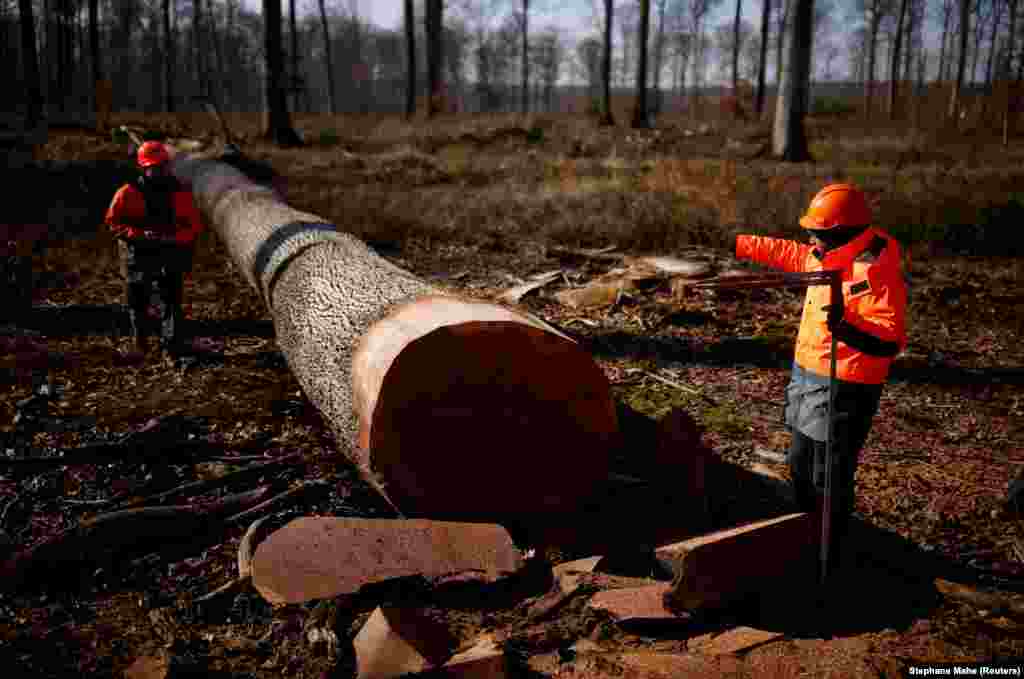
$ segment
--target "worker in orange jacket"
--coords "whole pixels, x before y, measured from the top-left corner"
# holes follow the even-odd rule
[[[792,435],[788,458],[798,505],[802,511],[820,511],[824,496],[831,339],[836,335],[837,379],[833,425],[832,513],[830,558],[838,559],[838,544],[845,533],[854,507],[854,479],[860,451],[868,435],[892,361],[906,344],[905,315],[907,300],[899,243],[888,234],[871,226],[872,215],[863,193],[851,184],[829,184],[816,195],[799,224],[810,235],[810,245],[783,239],[746,235],[737,236],[736,256],[789,272],[842,271],[842,298],[830,305],[828,285],[807,288],[790,382],[785,393],[785,422]]]
[[[186,345],[182,330],[183,275],[191,270],[193,244],[204,227],[190,190],[180,184],[169,171],[170,155],[167,148],[159,142],[149,141],[139,147],[136,156],[141,175],[135,183],[125,185],[118,190],[106,214],[105,222],[115,236],[125,243],[125,270],[127,299],[136,348],[144,357],[148,350],[148,339],[154,324],[147,314],[155,282],[162,305],[159,336],[161,348],[173,358],[184,353]]]

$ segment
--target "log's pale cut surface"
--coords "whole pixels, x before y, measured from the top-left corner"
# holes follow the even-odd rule
[[[390,579],[418,575],[430,578],[471,571],[478,573],[492,581],[518,570],[522,565],[522,557],[505,528],[494,524],[443,522],[413,519],[407,520],[301,517],[273,533],[257,547],[252,567],[253,584],[263,597],[274,603],[294,603],[355,593],[365,585]]]
[[[606,377],[588,353],[542,320],[520,310],[445,294],[381,257],[361,241],[315,215],[292,209],[272,190],[255,185],[230,166],[193,156],[175,160],[175,174],[191,184],[200,210],[226,246],[233,262],[266,302],[273,318],[278,344],[307,397],[319,408],[340,447],[404,514],[423,517],[491,521],[574,509],[606,474],[612,449],[619,444],[618,425]]]

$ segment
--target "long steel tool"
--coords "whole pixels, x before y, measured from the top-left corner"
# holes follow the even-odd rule
[[[794,273],[771,273],[711,279],[695,283],[690,287],[705,288],[753,289],[760,288],[801,287],[828,285],[830,290],[829,302],[830,306],[842,297],[842,279],[840,270],[827,270],[825,271]],[[832,479],[834,462],[833,443],[834,410],[836,390],[836,337],[832,332],[830,347],[830,360],[828,414],[826,424],[826,444],[825,489],[822,517],[821,542],[819,556],[820,571],[819,575],[821,584],[824,584],[828,574],[828,547],[830,538],[833,494]]]

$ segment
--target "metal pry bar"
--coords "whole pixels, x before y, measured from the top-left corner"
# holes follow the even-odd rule
[[[840,270],[827,270],[815,272],[756,274],[705,280],[694,283],[689,287],[702,288],[754,289],[761,288],[798,287],[828,285],[830,289],[829,304],[835,304],[842,294],[842,279]],[[821,543],[819,557],[819,572],[820,584],[824,585],[828,575],[829,561],[828,547],[831,536],[832,496],[832,481],[834,462],[833,449],[834,413],[836,390],[836,335],[831,332],[830,349],[828,416],[826,422],[826,444],[825,489],[822,513]]]

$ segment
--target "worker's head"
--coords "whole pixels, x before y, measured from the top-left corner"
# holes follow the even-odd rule
[[[862,233],[868,227],[872,220],[871,212],[864,195],[855,185],[844,183],[826,185],[812,200],[805,215],[801,218],[799,223],[808,233],[815,244],[827,251],[846,244]]]
[[[152,176],[153,173],[167,174],[167,166],[170,160],[170,155],[165,145],[159,142],[153,141],[147,141],[139,147],[136,157],[139,168],[148,176]]]

